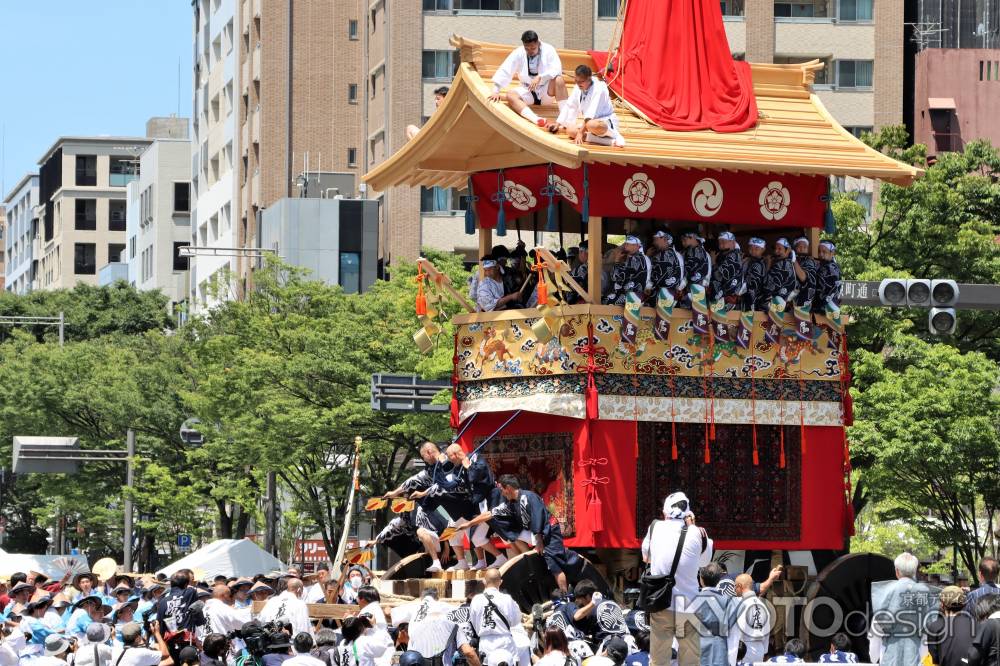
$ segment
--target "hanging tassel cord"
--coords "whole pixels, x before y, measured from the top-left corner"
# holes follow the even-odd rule
[[[417,292],[415,300],[415,310],[418,317],[427,316],[427,302],[425,292],[425,282],[428,275],[424,272],[422,264],[418,262],[418,272],[415,281],[417,285]]]

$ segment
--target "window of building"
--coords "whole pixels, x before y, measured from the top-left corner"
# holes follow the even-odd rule
[[[129,247],[128,258],[131,260],[135,258],[136,254],[136,236],[132,235],[134,236],[129,237]]]
[[[348,103],[356,104],[358,100],[358,86],[355,82],[348,85]]]
[[[867,60],[839,60],[835,62],[836,79],[835,86],[840,89],[871,89],[873,84],[873,61]]]
[[[870,133],[874,130],[872,126],[844,126],[844,129],[851,133],[854,136],[860,139],[866,133]]]
[[[174,182],[173,207],[174,212],[190,212],[190,182]]]
[[[619,0],[597,0],[597,18],[617,18],[619,5]]]
[[[450,4],[451,0],[423,0],[423,11],[447,11],[451,9]]]
[[[453,188],[429,187],[421,187],[421,213],[450,213],[467,209],[467,197],[459,195],[458,191]]]
[[[457,10],[488,11],[514,11],[518,9],[519,0],[453,0],[453,8]]]
[[[189,242],[173,242],[173,271],[188,271],[190,258],[186,256],[182,256],[180,253],[180,248],[189,246]]]
[[[339,258],[339,265],[338,284],[343,288],[346,293],[352,294],[360,292],[360,254],[355,252],[341,252]]]
[[[800,3],[776,2],[774,5],[774,16],[777,18],[811,18],[817,16],[816,7],[810,3]]]
[[[358,29],[358,21],[355,19],[350,19],[348,27],[348,35],[350,40],[359,40]]]
[[[89,231],[96,230],[96,199],[75,199],[75,230],[85,230]]]
[[[721,13],[725,16],[741,17],[745,15],[745,0],[720,0]]]
[[[457,71],[460,61],[460,56],[458,50],[423,50],[422,55],[422,76],[424,80],[432,80],[451,81]]]
[[[78,275],[92,275],[96,274],[96,243],[76,243],[74,246],[74,273]]]
[[[96,186],[97,182],[96,172],[97,170],[97,159],[95,155],[76,155],[76,171],[75,184],[79,186]]]
[[[123,200],[113,200],[109,202],[109,225],[108,227],[110,231],[125,231],[126,227],[126,202]]]
[[[848,22],[871,22],[873,19],[873,0],[839,0],[838,5],[838,20]]]
[[[108,263],[117,263],[122,261],[121,255],[125,249],[125,244],[112,243],[108,245]]]
[[[522,13],[527,14],[559,14],[559,0],[522,0]]]
[[[347,148],[347,163],[349,167],[357,167],[357,152],[356,148]]]
[[[109,163],[109,185],[113,187],[124,187],[138,177],[139,171],[139,164],[137,159],[112,157]]]

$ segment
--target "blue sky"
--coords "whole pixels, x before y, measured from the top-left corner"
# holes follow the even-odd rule
[[[191,116],[192,10],[190,0],[0,0],[0,130],[5,134],[2,180],[4,186],[0,202],[25,172],[37,170],[36,162],[59,135],[144,135],[145,121],[152,116],[166,116],[178,112],[178,61],[180,65],[180,116]]]

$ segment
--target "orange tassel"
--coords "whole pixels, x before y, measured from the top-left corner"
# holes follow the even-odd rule
[[[759,459],[757,439],[757,434],[756,427],[754,424],[752,431],[752,435],[753,447],[752,451],[753,465],[758,467],[759,463]]]
[[[779,468],[784,469],[786,466],[786,462],[784,440],[784,426],[781,426],[780,443]]]
[[[547,286],[544,279],[540,276],[537,287],[537,301],[539,305],[547,305],[549,301],[548,296]]]
[[[704,453],[704,460],[705,464],[711,464],[711,456],[709,443],[707,437],[706,437]]]
[[[671,459],[675,461],[678,459],[678,451],[676,441],[672,441],[671,450]]]
[[[420,264],[418,264],[418,274],[416,278],[417,288],[415,303],[416,316],[423,316],[427,315],[427,305],[424,290],[424,281],[426,277]]]
[[[672,407],[672,421],[671,425],[672,429],[671,452],[672,456],[672,460],[677,460],[678,458],[677,436],[676,433],[676,423],[673,419],[674,419],[673,409]]]

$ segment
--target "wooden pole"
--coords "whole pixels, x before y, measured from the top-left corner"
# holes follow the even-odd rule
[[[345,553],[353,515],[355,493],[359,483],[360,469],[360,455],[362,439],[360,436],[356,436],[354,441],[355,445],[355,455],[351,486],[350,487],[342,534],[338,547],[336,557],[334,561],[336,566],[340,568]]]
[[[603,257],[603,247],[604,235],[602,226],[603,218],[598,216],[591,216],[588,221],[588,290],[591,303],[600,304],[602,300],[601,285],[601,277]]]

